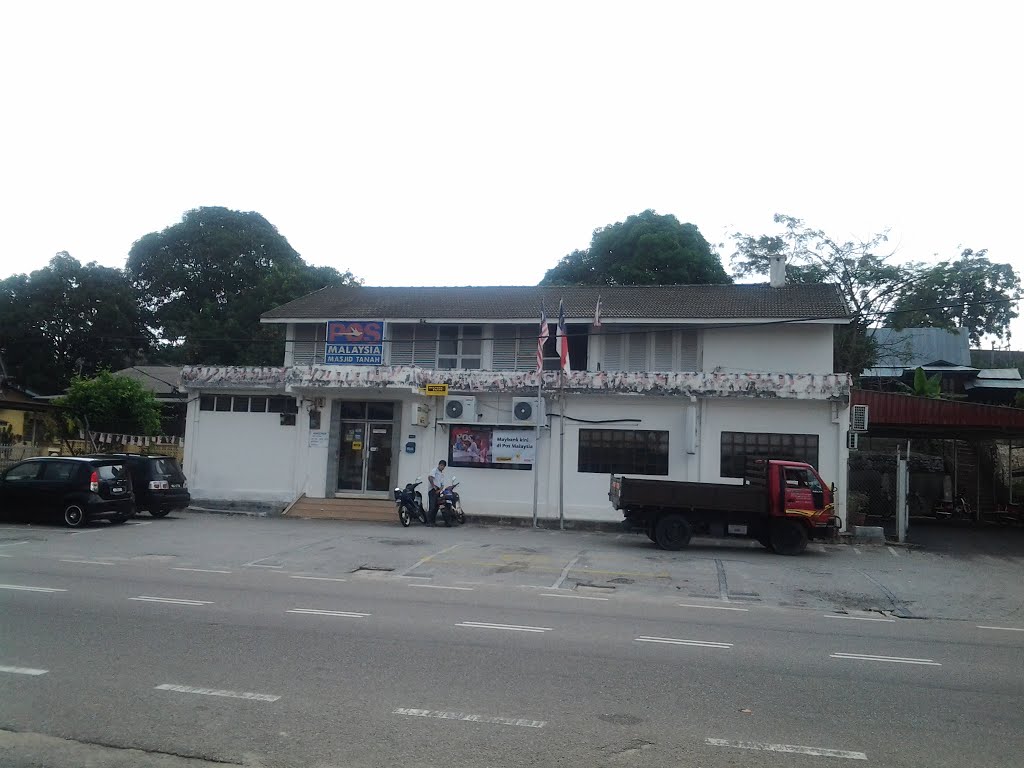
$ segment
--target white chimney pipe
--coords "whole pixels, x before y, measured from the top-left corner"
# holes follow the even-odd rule
[[[769,274],[771,287],[776,288],[784,287],[787,283],[786,274],[786,259],[785,255],[775,255],[770,257],[770,270]]]

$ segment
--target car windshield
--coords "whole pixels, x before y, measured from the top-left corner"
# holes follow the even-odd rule
[[[100,479],[107,480],[120,479],[124,474],[124,469],[123,465],[101,465],[96,468]]]

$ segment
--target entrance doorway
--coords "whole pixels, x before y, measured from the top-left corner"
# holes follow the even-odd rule
[[[377,402],[340,402],[340,436],[338,458],[337,491],[341,495],[389,493],[392,487],[391,471],[393,458],[394,414],[394,404]]]

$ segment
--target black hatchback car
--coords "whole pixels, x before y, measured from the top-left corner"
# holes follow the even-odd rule
[[[124,462],[115,458],[64,457],[40,457],[23,461],[8,468],[0,477],[0,513],[29,518],[44,516],[59,518],[69,527],[82,527],[90,520],[106,519],[115,524],[124,523],[134,512],[134,498],[131,477]]]
[[[94,457],[106,459],[115,458],[125,464],[131,476],[134,490],[135,511],[148,511],[153,517],[165,517],[170,511],[188,508],[191,501],[186,478],[175,458],[157,455],[120,454],[103,454]]]

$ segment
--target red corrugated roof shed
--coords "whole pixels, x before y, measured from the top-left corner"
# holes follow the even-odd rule
[[[901,431],[910,432],[927,432],[937,437],[951,437],[958,433],[988,434],[994,436],[1024,435],[1024,409],[920,397],[910,395],[855,389],[852,393],[852,403],[867,405],[869,409],[869,432],[884,431],[890,433]]]

